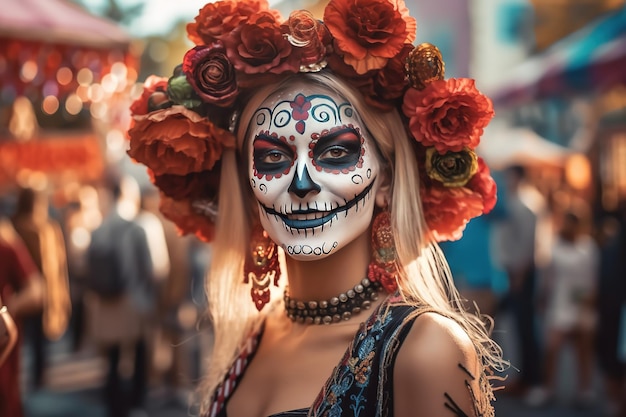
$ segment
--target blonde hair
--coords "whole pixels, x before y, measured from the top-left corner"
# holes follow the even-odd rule
[[[491,322],[489,318],[466,311],[452,280],[446,260],[436,244],[427,240],[427,227],[424,219],[419,191],[418,165],[412,143],[405,130],[398,111],[383,113],[366,104],[361,95],[344,81],[327,71],[316,73],[295,75],[275,84],[263,87],[251,95],[241,115],[237,133],[240,149],[244,149],[248,123],[253,113],[269,95],[288,88],[292,79],[302,79],[338,94],[351,103],[375,141],[388,170],[392,172],[389,207],[400,271],[399,290],[405,302],[438,312],[457,321],[468,334],[486,371],[503,369],[500,347],[489,337]],[[251,191],[243,172],[246,155],[239,159],[233,150],[223,156],[219,201],[219,213],[212,259],[207,286],[210,314],[214,327],[215,340],[207,375],[200,390],[203,409],[207,407],[211,396],[239,352],[246,334],[259,324],[261,318],[250,299],[248,287],[241,284],[243,277],[243,266],[252,224],[255,215],[251,198]],[[491,400],[491,387],[483,374],[483,388]]]

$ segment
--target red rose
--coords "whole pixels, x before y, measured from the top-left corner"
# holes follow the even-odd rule
[[[130,109],[132,115],[144,115],[150,112],[150,107],[149,103],[152,95],[157,92],[165,93],[167,89],[168,79],[166,78],[151,75],[144,82],[142,95],[131,104]]]
[[[479,92],[475,87],[474,79],[450,79],[448,80],[436,80],[429,83],[423,90],[409,89],[404,96],[403,111],[409,119],[409,128],[414,138],[425,146],[433,146],[441,153],[448,151],[460,151],[465,147],[473,149],[478,145],[484,129],[494,115],[493,106],[491,100]]]
[[[222,107],[227,107],[233,104],[239,92],[236,79],[234,67],[228,59],[222,45],[218,44],[212,44],[209,46],[197,46],[186,53],[183,62],[183,70],[188,81],[195,91],[198,96],[205,102]]]
[[[400,53],[388,61],[386,66],[377,72],[373,79],[374,81],[374,89],[378,97],[385,101],[392,101],[402,97],[408,85],[408,82],[405,73],[405,63],[406,59],[413,48],[413,46],[409,44],[404,46]]]
[[[155,111],[144,116],[135,116],[135,124],[128,132],[130,139],[130,148],[127,153],[137,161],[144,164],[153,171],[156,176],[165,174],[186,175],[192,172],[200,172],[212,169],[226,147],[234,147],[235,139],[231,133],[215,126],[211,121],[180,105],[176,105],[166,109]]]
[[[277,74],[288,72],[296,73],[299,69],[299,64],[296,54],[292,54],[292,44],[283,36],[280,25],[274,16],[268,12],[259,12],[249,18],[246,22],[234,29],[224,41],[228,57],[238,71],[248,74],[258,74],[266,72]]]
[[[353,67],[358,74],[363,74],[370,70],[383,68],[389,59],[397,55],[405,44],[410,44],[415,40],[416,24],[415,19],[409,16],[409,12],[403,0],[330,0],[324,12],[324,22],[335,39],[337,49],[344,54],[344,61]]]
[[[255,13],[269,10],[269,6],[267,0],[227,0],[211,3],[207,3],[200,11],[194,22],[187,25],[188,38],[197,45],[209,45],[217,41],[222,39],[232,32],[235,28],[244,23]],[[277,20],[281,19],[280,14],[272,9],[271,13],[275,16]]]
[[[212,200],[216,199],[219,187],[220,171],[220,165],[219,160],[211,171],[196,172],[185,175],[176,175],[166,174],[157,176],[153,176],[152,182],[156,186],[166,195],[171,198],[178,200],[189,199],[207,199]]]
[[[177,229],[180,235],[194,234],[200,239],[205,242],[211,242],[214,238],[214,225],[210,218],[194,208],[192,201],[188,199],[182,200],[176,200],[168,197],[161,192],[160,206],[160,210],[166,218],[175,223]]]

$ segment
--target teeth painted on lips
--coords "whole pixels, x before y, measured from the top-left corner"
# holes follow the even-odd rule
[[[321,218],[331,213],[327,211],[311,211],[313,212],[303,213],[297,213],[287,214],[285,215],[287,219],[294,220],[312,220]]]
[[[359,209],[359,204],[365,204],[365,200],[369,196],[375,182],[375,178],[363,191],[345,204],[329,211],[305,210],[294,210],[289,214],[280,213],[273,208],[262,206],[267,215],[273,216],[282,220],[286,227],[297,230],[306,229],[313,229],[322,226],[327,223],[338,217],[339,214],[343,212],[345,217],[351,208]]]

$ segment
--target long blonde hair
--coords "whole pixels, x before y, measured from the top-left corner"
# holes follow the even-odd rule
[[[249,122],[253,113],[269,95],[288,88],[294,78],[302,79],[338,94],[352,104],[374,139],[387,168],[392,173],[389,208],[400,269],[399,290],[405,301],[438,312],[457,321],[469,335],[486,370],[501,370],[504,364],[500,348],[489,337],[491,323],[489,319],[466,311],[452,280],[446,260],[436,244],[427,240],[426,228],[419,191],[418,164],[413,147],[397,111],[380,112],[367,105],[358,91],[330,72],[322,71],[318,73],[294,75],[278,83],[262,87],[250,96],[240,118],[237,134],[240,149],[245,149],[244,143]],[[251,203],[251,190],[244,173],[245,155],[236,155],[234,151],[224,153],[219,198],[219,212],[211,265],[206,287],[209,303],[209,313],[213,324],[215,339],[207,375],[201,387],[201,409],[206,408],[213,392],[219,384],[239,351],[246,334],[254,329],[262,319],[250,299],[248,287],[242,284],[244,258],[248,249],[251,224],[256,214]],[[483,387],[491,399],[491,386],[483,382]]]

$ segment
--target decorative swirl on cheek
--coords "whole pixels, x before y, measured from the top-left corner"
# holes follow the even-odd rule
[[[267,185],[264,183],[260,183],[258,187],[259,191],[261,191],[263,194],[267,194],[268,188],[267,190]]]
[[[354,184],[363,184],[364,180],[362,176],[358,174],[354,174],[351,179]]]
[[[250,180],[251,188],[254,189],[256,188],[256,180],[254,178],[250,178]]]

